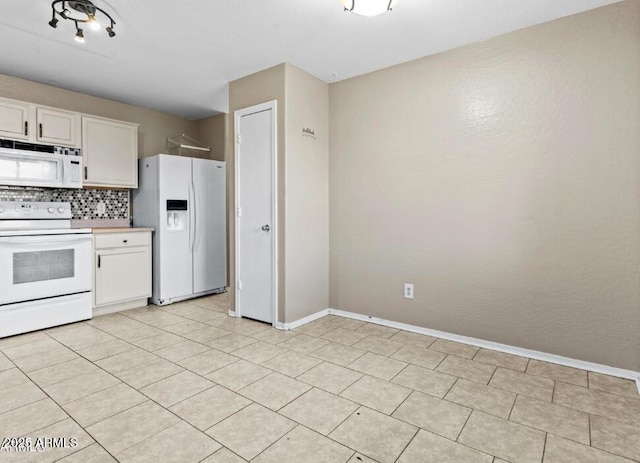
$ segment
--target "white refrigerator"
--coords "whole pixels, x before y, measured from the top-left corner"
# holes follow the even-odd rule
[[[225,162],[161,154],[139,160],[139,188],[133,192],[133,211],[134,227],[154,227],[152,246],[153,258],[153,289],[151,301],[157,305],[165,305],[195,297],[224,291],[226,284],[226,211]]]

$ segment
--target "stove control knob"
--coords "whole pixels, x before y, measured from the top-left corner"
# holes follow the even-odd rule
[[[58,207],[58,212],[60,213],[64,213],[65,211],[65,209],[61,207],[59,209]]]
[[[0,206],[0,213],[3,213],[5,210],[5,208]]]
[[[52,207],[50,207],[46,210],[50,213],[54,213],[55,211],[56,210]]]

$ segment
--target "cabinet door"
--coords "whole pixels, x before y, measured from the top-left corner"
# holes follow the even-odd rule
[[[0,138],[23,140],[29,139],[30,133],[34,128],[29,127],[30,104],[11,100],[0,99]]]
[[[36,131],[36,138],[39,143],[44,143],[76,147],[74,146],[79,146],[80,114],[62,110],[40,107],[36,107],[36,120],[37,124]]]
[[[103,186],[133,188],[137,188],[137,125],[99,118],[82,116],[82,147],[85,166],[85,186]]]
[[[95,307],[151,297],[151,263],[150,248],[147,246],[134,248],[117,248],[108,250],[96,251],[95,260],[96,265],[95,280]]]

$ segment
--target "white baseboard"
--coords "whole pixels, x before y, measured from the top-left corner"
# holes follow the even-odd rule
[[[547,353],[508,345],[436,330],[364,315],[335,309],[329,308],[290,323],[280,324],[279,329],[292,329],[318,319],[326,315],[334,315],[389,327],[475,346],[542,361],[622,378],[634,380],[640,393],[640,372],[628,370]]]
[[[274,325],[277,329],[284,330],[290,330],[311,322],[327,315],[329,315],[331,309],[325,309],[320,311],[300,319],[290,323],[286,323],[278,322]]]

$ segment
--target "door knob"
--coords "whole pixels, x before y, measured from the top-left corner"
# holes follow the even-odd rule
[[[260,228],[264,231],[268,231],[266,232],[270,231],[270,227],[269,225],[265,225]]]

